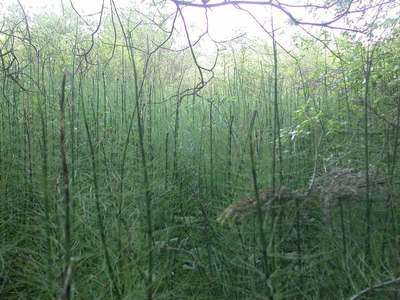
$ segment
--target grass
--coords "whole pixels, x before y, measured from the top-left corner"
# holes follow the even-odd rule
[[[246,197],[257,197],[260,191],[273,185],[295,189],[307,187],[315,171],[317,175],[335,166],[363,169],[364,161],[363,111],[356,101],[363,94],[361,55],[358,48],[343,48],[343,53],[354,59],[353,64],[344,67],[330,56],[325,62],[327,81],[319,79],[321,65],[310,58],[324,51],[317,47],[305,55],[303,63],[309,70],[304,83],[289,59],[280,53],[277,83],[278,97],[274,99],[272,57],[261,53],[255,56],[224,54],[225,69],[216,72],[216,78],[197,95],[181,97],[181,92],[192,85],[194,68],[187,53],[173,54],[161,50],[148,66],[149,73],[140,73],[147,58],[134,52],[129,59],[126,48],[118,46],[110,64],[86,65],[81,56],[53,52],[56,44],[46,46],[38,61],[19,48],[20,61],[32,67],[32,78],[21,75],[20,81],[27,86],[39,85],[24,92],[6,74],[1,74],[0,117],[0,191],[2,208],[0,214],[0,299],[53,299],[62,293],[68,267],[72,267],[71,294],[74,299],[253,299],[287,299],[346,299],[365,288],[399,276],[398,187],[394,182],[397,175],[398,124],[392,128],[370,112],[366,111],[369,162],[382,171],[393,185],[385,188],[393,195],[385,200],[377,198],[371,189],[369,212],[366,220],[365,203],[344,199],[331,210],[331,222],[327,222],[318,199],[278,203],[272,211],[248,217],[242,223],[222,224],[216,220],[227,206]],[[386,102],[386,113],[396,122],[392,112],[400,109],[394,94],[386,93],[383,78],[371,76],[371,104]],[[60,96],[65,88],[65,143],[60,142]],[[382,289],[370,299],[396,299],[396,290]],[[69,204],[65,207],[66,203],[62,147],[68,169]],[[103,59],[108,47],[96,45],[89,57]],[[380,49],[391,59],[399,54],[383,43]],[[373,72],[392,78],[391,73],[377,65]],[[65,44],[80,42],[79,35],[71,34]],[[371,247],[370,252],[365,250],[366,226]],[[64,88],[60,88],[64,71],[68,69]],[[39,36],[44,34],[38,26],[33,32]],[[139,37],[135,35],[124,41],[128,44]],[[136,62],[137,72],[131,68],[132,58]],[[137,94],[143,77],[143,91]],[[343,98],[345,94],[351,100],[349,105]]]

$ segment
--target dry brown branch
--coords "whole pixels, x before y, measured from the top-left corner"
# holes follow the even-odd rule
[[[260,197],[263,212],[267,212],[272,207],[274,203],[278,204],[293,202],[297,200],[304,201],[312,199],[316,199],[320,207],[325,214],[336,205],[340,199],[355,200],[362,200],[365,192],[365,171],[356,171],[350,168],[335,168],[330,171],[320,175],[315,178],[311,190],[304,188],[305,189],[290,190],[283,186],[279,191],[274,194],[271,188],[265,189],[260,192]],[[224,210],[217,220],[222,224],[229,222],[237,223],[242,221],[247,217],[256,214],[256,202],[254,198],[244,198],[233,203]],[[370,175],[372,191],[378,196],[382,195],[385,191],[383,189],[385,181],[381,175],[377,172],[371,171]]]

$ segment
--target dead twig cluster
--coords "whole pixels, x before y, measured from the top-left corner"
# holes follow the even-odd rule
[[[365,193],[365,172],[356,170],[349,168],[335,168],[328,172],[316,177],[310,190],[306,192],[307,188],[291,190],[283,186],[274,193],[271,188],[265,189],[260,192],[260,198],[263,212],[267,212],[272,206],[284,203],[295,202],[296,200],[305,201],[312,199],[317,199],[320,207],[324,210],[329,209],[337,205],[338,200],[362,200]],[[228,222],[238,223],[255,214],[257,210],[256,200],[253,198],[244,198],[233,203],[226,208],[218,218],[218,222],[222,224]],[[372,171],[370,174],[370,190],[378,197],[385,193],[384,185],[385,181],[383,177],[377,172]]]

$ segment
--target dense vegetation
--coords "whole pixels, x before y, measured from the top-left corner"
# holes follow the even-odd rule
[[[366,40],[350,32],[322,30],[296,36],[289,51],[279,45],[279,32],[256,41],[243,37],[217,45],[218,53],[205,53],[196,48],[195,37],[180,50],[172,24],[181,22],[183,9],[164,13],[165,23],[147,16],[158,16],[157,4],[138,10],[118,10],[111,0],[99,19],[86,19],[66,4],[61,16],[42,13],[32,18],[19,4],[1,16],[0,39],[0,299],[211,299],[347,299],[369,287],[363,296],[372,299],[398,299],[400,268],[399,144],[400,134],[400,33],[397,18],[381,17],[383,21],[371,29],[382,34]],[[270,209],[261,209],[266,187],[276,196],[283,188],[304,192],[325,173],[351,168],[361,174],[362,200],[344,199],[329,205],[329,215],[319,199],[284,201],[277,196]],[[239,222],[221,222],[220,216],[227,206],[248,198],[254,199],[257,210]]]

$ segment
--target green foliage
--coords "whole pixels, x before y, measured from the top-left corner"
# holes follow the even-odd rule
[[[296,59],[278,50],[279,136],[274,136],[273,71],[272,48],[266,43],[232,45],[231,52],[223,51],[213,80],[197,94],[183,94],[198,81],[198,73],[189,49],[169,52],[178,42],[176,35],[150,57],[151,49],[169,35],[147,18],[132,9],[121,14],[121,23],[131,34],[132,43],[127,46],[115,15],[106,14],[99,31],[92,35],[97,19],[89,18],[87,23],[70,9],[65,9],[64,17],[42,13],[30,22],[30,39],[21,12],[16,8],[5,20],[0,35],[2,67],[0,74],[0,286],[0,299],[55,299],[63,288],[65,247],[64,240],[63,177],[61,173],[59,107],[61,78],[66,73],[65,133],[70,182],[71,212],[72,295],[74,299],[149,299],[149,285],[155,299],[265,299],[268,290],[278,299],[345,299],[378,281],[399,276],[399,188],[397,180],[399,173],[400,72],[399,31],[373,46],[373,60],[368,107],[369,135],[365,137],[363,129],[365,77],[364,69],[367,46],[344,35],[323,33],[337,57],[315,40],[299,35],[292,52]],[[216,218],[233,202],[254,198],[252,167],[262,193],[282,173],[276,184],[292,190],[307,187],[315,176],[336,167],[362,169],[364,160],[364,143],[367,138],[369,142],[369,163],[386,177],[381,183],[389,196],[382,201],[372,193],[372,263],[366,263],[364,244],[366,223],[364,201],[341,201],[330,210],[328,218],[319,198],[276,203],[261,222],[267,245],[260,244],[258,223],[251,218],[239,224],[219,223]],[[271,174],[274,138],[280,139],[276,164],[276,174]],[[373,299],[389,299],[395,292],[383,290]],[[140,142],[145,148],[146,165],[141,163]],[[263,250],[268,254],[269,272],[265,272]],[[137,106],[134,80],[139,83],[140,93]],[[255,110],[258,114],[252,129],[249,122]],[[153,268],[148,267],[149,251],[153,258]],[[144,168],[148,171],[148,187],[143,176]],[[153,219],[148,223],[148,207]],[[133,72],[132,57],[138,73]],[[104,249],[109,253],[109,266]],[[344,8],[349,1],[340,1]]]

